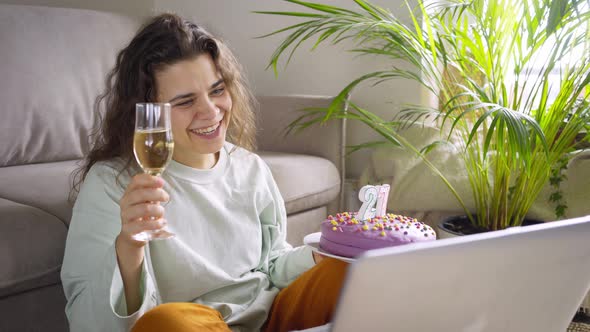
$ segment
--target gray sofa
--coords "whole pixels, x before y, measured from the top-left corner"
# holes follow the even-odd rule
[[[65,301],[59,277],[72,203],[68,201],[72,172],[89,147],[88,136],[94,119],[91,111],[95,97],[102,89],[106,72],[111,68],[117,51],[129,40],[139,26],[136,19],[109,13],[83,10],[12,5],[0,5],[0,173],[0,331],[68,331],[64,311]],[[271,96],[259,98],[260,115],[259,153],[269,165],[285,200],[288,216],[288,240],[295,245],[301,244],[303,235],[317,230],[321,219],[335,208],[341,185],[341,123],[305,131],[305,135],[283,136],[284,126],[296,115],[294,110],[305,107],[326,105],[331,98],[307,96]]]

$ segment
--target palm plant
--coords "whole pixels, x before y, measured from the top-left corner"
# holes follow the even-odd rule
[[[337,44],[349,39],[356,45],[352,52],[406,62],[405,65],[365,74],[344,87],[329,108],[308,110],[290,126],[301,129],[328,120],[345,118],[363,122],[383,138],[385,143],[412,150],[443,180],[456,198],[473,224],[493,230],[520,225],[537,197],[552,175],[552,167],[563,164],[575,147],[577,134],[583,133],[585,141],[589,138],[587,129],[590,123],[589,90],[590,74],[589,21],[588,0],[450,0],[438,1],[418,0],[415,9],[406,3],[412,23],[408,25],[388,11],[365,0],[353,0],[358,7],[352,10],[324,4],[290,0],[285,1],[304,7],[307,11],[260,11],[256,13],[297,17],[305,20],[262,37],[284,33],[288,34],[271,57],[269,66],[277,72],[279,60],[287,54],[291,57],[306,40],[315,40],[314,48],[325,43]],[[356,86],[362,83],[378,84],[393,79],[413,80],[440,98],[438,107],[423,105],[409,105],[390,119],[384,119],[352,102],[346,112],[339,106]],[[465,164],[475,205],[475,216],[441,171],[428,160],[428,152],[441,143],[449,144],[451,137],[460,137],[459,144],[455,143]],[[426,147],[415,147],[400,134],[400,128],[433,119],[441,133],[440,139]],[[370,147],[384,142],[368,142],[352,148]]]

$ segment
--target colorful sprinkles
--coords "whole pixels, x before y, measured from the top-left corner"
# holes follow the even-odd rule
[[[436,238],[436,234],[431,227],[410,217],[390,213],[384,216],[373,218],[365,221],[356,219],[356,212],[344,212],[334,215],[336,216],[329,215],[325,222],[329,223],[331,230],[337,232],[344,232],[343,228],[352,233],[359,232],[366,232],[368,237],[373,231],[377,237],[386,237],[389,235],[396,238],[407,238],[409,242],[417,238],[423,234],[423,238]]]

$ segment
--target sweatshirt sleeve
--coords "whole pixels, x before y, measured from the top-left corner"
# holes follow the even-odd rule
[[[270,190],[271,197],[270,201],[265,207],[260,215],[260,219],[262,224],[263,246],[263,255],[266,254],[267,259],[264,267],[269,275],[272,283],[279,288],[283,288],[287,286],[302,273],[309,269],[315,264],[313,258],[311,248],[307,246],[302,246],[294,248],[286,241],[287,223],[287,219],[284,200],[283,199],[269,169],[267,167],[268,177],[268,186]]]
[[[115,248],[115,240],[120,231],[120,212],[118,202],[123,190],[118,188],[115,171],[109,167],[95,165],[88,174],[82,186],[74,207],[67,238],[64,259],[61,272],[61,277],[67,301],[66,312],[72,332],[81,331],[128,331],[142,314],[157,305],[156,288],[147,270],[144,258],[140,285],[142,296],[141,308],[136,313],[127,313],[123,284],[118,265]]]

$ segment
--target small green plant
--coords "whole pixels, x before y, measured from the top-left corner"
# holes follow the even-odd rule
[[[418,0],[415,9],[406,4],[412,24],[406,24],[391,12],[364,0],[355,0],[356,10],[318,3],[286,0],[307,10],[286,12],[262,11],[257,13],[298,17],[304,21],[268,34],[287,34],[271,57],[269,66],[277,72],[279,59],[288,53],[290,59],[304,41],[315,40],[314,48],[324,43],[338,44],[347,39],[355,44],[354,53],[392,59],[391,69],[367,73],[345,86],[329,108],[309,110],[292,124],[292,128],[302,129],[319,122],[345,118],[364,123],[381,136],[387,144],[410,149],[438,175],[463,207],[473,224],[492,230],[520,225],[545,184],[551,181],[555,191],[550,199],[558,206],[556,211],[561,217],[567,209],[558,185],[563,181],[562,172],[577,142],[575,138],[584,133],[582,140],[588,140],[587,130],[590,116],[588,85],[590,81],[589,14],[587,0],[457,0],[435,1]],[[440,106],[410,105],[402,110],[395,110],[390,119],[384,119],[354,103],[344,112],[340,106],[351,91],[361,83],[379,84],[392,79],[412,80],[439,97]],[[454,142],[465,164],[475,206],[475,216],[442,172],[428,160],[427,153],[440,144],[449,144],[451,137],[459,137],[459,143]],[[422,123],[432,119],[440,130],[441,139],[426,147],[415,147],[399,133],[401,127]],[[375,146],[384,142],[366,142],[356,148]],[[394,66],[400,61],[405,62],[406,66]]]
[[[551,169],[551,176],[549,180],[552,190],[549,200],[551,202],[555,205],[555,215],[558,220],[564,217],[567,206],[563,198],[563,194],[560,188],[560,184],[568,177],[563,173],[567,168],[568,158],[563,157],[557,162],[556,166]]]

